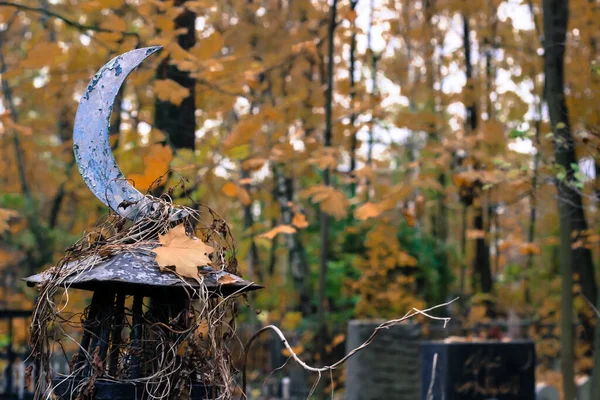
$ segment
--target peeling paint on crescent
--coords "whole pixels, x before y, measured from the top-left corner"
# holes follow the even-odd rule
[[[130,51],[111,60],[96,73],[88,85],[85,93],[81,98],[75,119],[74,132],[74,152],[80,173],[88,187],[99,199],[113,210],[122,216],[131,219],[135,219],[152,209],[150,200],[133,187],[124,177],[117,164],[112,153],[108,136],[109,124],[114,102],[120,87],[130,72],[134,70],[145,58],[161,49],[161,47],[150,47]],[[177,209],[172,218],[176,219],[184,213]],[[126,209],[118,206],[124,201],[129,205]]]

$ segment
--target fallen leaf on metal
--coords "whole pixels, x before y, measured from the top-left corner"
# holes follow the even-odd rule
[[[199,280],[198,267],[208,265],[212,262],[208,256],[214,252],[214,248],[206,244],[201,239],[189,237],[186,233],[183,224],[180,224],[170,230],[164,235],[159,235],[159,239],[161,246],[152,250],[156,255],[156,261],[162,271],[171,271],[182,277]]]

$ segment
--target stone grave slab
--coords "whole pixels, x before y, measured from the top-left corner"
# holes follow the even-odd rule
[[[522,341],[502,342],[491,341],[487,342],[464,342],[456,343],[434,342],[421,342],[421,400],[535,400],[535,349],[532,341]],[[437,353],[437,361],[434,367],[434,357]]]

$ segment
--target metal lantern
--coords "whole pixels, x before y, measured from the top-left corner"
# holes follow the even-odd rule
[[[187,311],[201,289],[212,299],[257,289],[261,287],[232,274],[205,266],[198,266],[202,281],[182,278],[174,274],[160,271],[153,252],[146,249],[132,249],[107,256],[91,255],[65,263],[61,270],[68,275],[60,282],[63,287],[93,291],[91,303],[84,313],[83,332],[79,345],[79,351],[73,362],[72,370],[76,372],[66,377],[55,377],[53,383],[54,394],[64,398],[93,396],[97,399],[125,399],[148,398],[148,386],[166,384],[154,382],[151,373],[156,354],[161,352],[166,344],[181,347],[185,332],[191,325]],[[135,222],[142,218],[151,219],[156,206],[151,198],[144,196],[125,180],[115,161],[108,139],[108,121],[118,90],[128,74],[148,56],[158,51],[160,46],[133,50],[117,57],[105,65],[92,79],[80,101],[74,125],[74,151],[80,173],[90,190],[104,203],[119,215]],[[214,388],[206,388],[201,380],[192,375],[182,381],[189,382],[189,398],[196,399],[214,396]],[[54,269],[24,279],[30,286],[41,285],[51,279]],[[173,223],[189,214],[184,209],[172,208],[168,219]],[[180,354],[173,351],[171,363],[180,363]],[[220,284],[222,277],[226,277],[227,284]],[[174,388],[165,387],[159,390],[169,391]],[[181,373],[177,367],[174,373]]]

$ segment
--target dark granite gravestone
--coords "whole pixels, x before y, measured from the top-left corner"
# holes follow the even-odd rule
[[[349,359],[346,366],[346,381],[344,395],[344,400],[379,400],[386,399],[419,400],[419,342],[421,338],[422,329],[420,325],[409,322],[393,326],[381,331],[375,340],[366,348]],[[367,340],[382,321],[360,320],[349,321],[346,345],[347,353],[358,347]]]
[[[533,342],[529,341],[497,342],[463,342],[459,343],[425,342],[421,343],[421,400],[535,400],[535,351]],[[434,371],[434,357],[437,352],[437,360]]]

